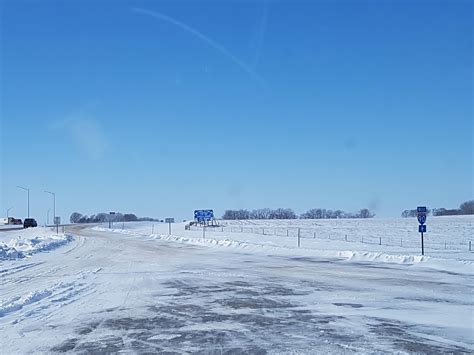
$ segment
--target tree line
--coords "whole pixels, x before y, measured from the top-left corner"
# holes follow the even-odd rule
[[[369,209],[362,209],[355,213],[348,213],[341,210],[330,210],[318,208],[309,210],[306,212],[298,216],[291,208],[280,208],[274,209],[264,208],[262,209],[257,209],[250,211],[245,209],[233,210],[226,210],[222,218],[225,220],[245,220],[252,219],[256,220],[263,219],[323,219],[350,218],[371,218],[375,216]]]
[[[474,214],[474,200],[470,200],[462,203],[458,209],[454,209],[438,208],[428,209],[428,214],[435,216],[461,215],[470,215]],[[404,210],[400,216],[407,218],[408,217],[417,217],[417,209],[412,209],[410,210]]]
[[[104,213],[100,213],[93,215],[87,216],[77,212],[73,212],[70,217],[70,223],[91,223],[114,222],[123,222],[146,221],[158,221],[160,220],[148,217],[144,217],[138,218],[135,214],[131,213],[127,213],[123,214],[119,212],[114,214]]]

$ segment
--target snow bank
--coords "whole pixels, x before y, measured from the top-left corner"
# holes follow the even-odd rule
[[[209,247],[224,248],[230,248],[234,250],[239,250],[252,253],[261,253],[267,255],[283,255],[313,257],[335,258],[351,262],[378,262],[418,266],[466,274],[474,274],[474,262],[463,260],[445,259],[427,256],[395,254],[390,254],[382,252],[354,250],[324,250],[301,247],[301,248],[279,245],[274,243],[264,242],[243,241],[234,239],[222,239],[210,237],[203,238],[197,237],[187,237],[171,235],[142,233],[138,231],[134,230],[108,229],[100,227],[93,227],[92,229],[99,231],[119,233],[135,236],[142,236],[154,239]]]
[[[33,291],[29,292],[24,295],[15,297],[11,299],[7,300],[0,300],[0,318],[11,312],[13,312],[21,309],[25,306],[39,301],[46,297],[50,296],[53,292],[49,290],[43,290],[39,291]]]
[[[49,251],[57,248],[73,240],[73,236],[65,234],[63,235],[36,236],[31,238],[26,238],[19,236],[5,243],[0,243],[0,260],[9,260],[27,257],[39,252]]]

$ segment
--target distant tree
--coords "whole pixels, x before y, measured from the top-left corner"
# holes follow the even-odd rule
[[[305,219],[316,219],[321,218],[320,215],[319,209],[311,209],[301,215],[300,218]]]
[[[123,217],[123,221],[128,222],[133,221],[137,221],[138,219],[136,215],[134,214],[130,214],[130,213],[128,214],[124,214]]]
[[[296,219],[296,215],[292,209],[286,208],[287,209],[282,208],[278,208],[274,210],[272,210],[270,211],[269,216],[270,219]]]
[[[243,220],[250,219],[250,213],[248,210],[244,210],[242,209],[240,210],[226,210],[222,218],[225,220]]]
[[[95,223],[100,223],[107,222],[108,214],[104,213],[98,213],[95,217]]]
[[[465,202],[460,205],[460,214],[466,215],[470,215],[474,214],[474,200],[470,200]]]
[[[358,214],[358,218],[371,218],[375,216],[375,215],[370,212],[370,210],[366,209],[361,209]]]
[[[432,212],[433,216],[441,216],[445,214],[446,209],[444,208],[434,208]]]
[[[253,219],[259,219],[257,220],[265,219],[269,219],[270,217],[270,209],[266,208],[262,208],[264,209],[259,209],[253,210],[250,214],[250,218]]]
[[[82,215],[78,222],[76,223],[89,223],[88,220],[88,216],[86,215]]]
[[[79,223],[79,222],[83,216],[81,216],[83,215],[77,212],[75,212],[71,214],[70,219],[70,223]]]
[[[417,210],[415,209],[411,209],[413,210],[404,210],[401,215],[401,216],[405,218],[412,217],[416,217],[417,215]]]

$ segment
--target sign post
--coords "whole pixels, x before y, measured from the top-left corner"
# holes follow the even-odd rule
[[[60,218],[61,217],[56,216],[54,218],[54,224],[56,225],[57,235],[58,233],[58,229],[60,223],[61,225]]]
[[[112,223],[112,215],[115,215],[115,212],[109,212],[109,229],[111,229]]]
[[[168,223],[169,225],[169,235],[173,234],[172,233],[171,224],[175,222],[174,218],[165,218],[165,223]]]
[[[423,234],[426,233],[426,225],[425,225],[427,213],[427,208],[424,206],[420,206],[418,207],[417,208],[417,217],[419,224],[419,233],[421,233],[421,241],[422,255],[424,255],[424,241]]]

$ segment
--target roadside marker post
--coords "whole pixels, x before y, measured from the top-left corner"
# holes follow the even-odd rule
[[[172,231],[171,224],[175,222],[175,219],[173,218],[165,218],[165,223],[168,223],[169,225],[169,235],[172,235]]]
[[[56,216],[54,218],[54,223],[56,226],[56,234],[60,233],[59,232],[59,225],[61,224],[61,220],[60,217]]]
[[[298,240],[298,248],[300,248],[300,228],[298,228],[298,232],[297,236]]]
[[[427,208],[424,206],[418,206],[417,209],[417,218],[419,223],[419,227],[418,229],[421,234],[421,241],[422,255],[424,255],[424,238],[423,234],[426,233],[426,224],[425,226],[427,212]]]
[[[112,215],[115,215],[115,212],[109,212],[109,219],[108,217],[109,221],[108,219],[109,225],[109,229],[111,229],[112,223]]]

